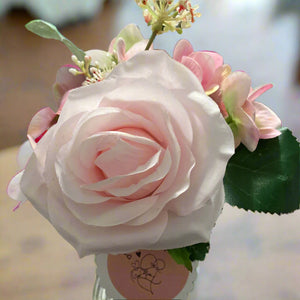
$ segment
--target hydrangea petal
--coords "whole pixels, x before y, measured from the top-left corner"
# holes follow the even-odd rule
[[[224,79],[221,86],[223,96],[223,100],[227,111],[230,114],[234,114],[235,108],[243,106],[246,100],[247,100],[251,85],[251,79],[246,73],[242,72],[234,72]]]
[[[173,58],[177,61],[181,61],[181,60],[184,56],[188,56],[194,51],[192,46],[190,42],[186,40],[182,39],[183,40],[179,40],[176,45],[173,52]]]

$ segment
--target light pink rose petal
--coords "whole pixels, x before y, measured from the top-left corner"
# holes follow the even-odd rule
[[[170,88],[164,91],[166,92],[178,89],[182,89],[191,91],[195,90],[203,90],[202,86],[196,78],[190,74],[187,74],[186,68],[180,63],[173,60],[171,65],[170,62],[170,58],[164,51],[158,50],[152,51],[145,51],[141,53],[134,57],[134,62],[135,66],[133,70],[131,62],[133,60],[127,64],[123,64],[113,70],[109,77],[117,80],[129,72],[131,71],[130,78],[134,79],[145,79],[153,84],[149,86],[144,84],[144,88],[151,89],[156,86],[154,93],[159,87],[158,83],[163,82],[163,87],[167,86]],[[150,59],[152,64],[151,71],[145,65],[145,60],[149,61]],[[175,74],[179,76],[165,76],[165,74]],[[169,101],[165,100],[164,103],[168,103]],[[131,92],[128,88],[126,92]],[[158,72],[152,70],[160,70]],[[155,76],[153,76],[154,72],[155,72]],[[158,59],[153,59],[155,57]]]
[[[124,138],[119,138],[114,145],[98,156],[95,163],[104,173],[107,177],[111,177],[119,175],[125,175],[135,170],[139,165],[144,164],[157,152],[153,148],[138,142],[138,140],[134,145],[132,142],[132,138],[130,142],[123,139]]]
[[[37,112],[32,119],[29,125],[28,130],[28,134],[33,140],[37,138],[47,130],[51,127],[51,124],[56,114],[51,108],[47,107],[46,107]]]
[[[146,249],[150,249],[152,245],[158,241],[165,229],[168,221],[168,214],[165,212],[153,221],[139,227],[129,226],[124,225],[109,227],[103,227],[89,226],[77,220],[66,207],[62,201],[52,194],[49,194],[47,201],[49,204],[49,211],[50,219],[56,230],[66,238],[76,249],[80,257],[95,253],[103,252],[116,253],[122,253],[131,252],[141,248]]]
[[[21,146],[18,153],[17,160],[18,165],[20,169],[24,169],[25,168],[28,161],[33,152],[33,149],[30,142],[29,141],[25,141]]]
[[[93,191],[96,187],[96,191],[100,192],[102,191],[114,195],[114,188],[120,189],[121,188],[126,189],[124,188],[131,189],[132,193],[129,193],[125,200],[131,200],[138,199],[142,198],[151,193],[155,190],[162,179],[150,180],[146,183],[147,178],[153,174],[157,167],[161,164],[163,156],[161,152],[158,152],[145,164],[138,167],[135,171],[128,174],[124,175],[117,176],[103,180],[94,185],[88,186],[83,185],[82,188],[92,188]],[[142,179],[145,184],[141,187],[137,186]],[[134,187],[138,187],[138,189],[134,189]]]
[[[169,209],[178,215],[183,216],[190,214],[191,212],[204,206],[222,181],[224,175],[228,160],[234,152],[233,144],[234,145],[232,132],[222,116],[216,103],[207,96],[198,92],[194,92],[189,95],[190,101],[183,101],[190,116],[194,130],[194,142],[191,149],[196,163],[195,167],[191,170],[190,188],[178,197],[168,204]],[[213,125],[218,123],[218,128]]]
[[[88,87],[83,87],[75,91],[71,90],[69,96],[60,116],[60,121],[62,122],[74,115],[86,110],[92,110],[99,106],[103,101],[103,97],[109,95],[120,95],[119,92],[123,96],[122,91],[117,88],[121,87],[129,95],[137,97],[137,94],[147,96],[150,89],[154,94],[158,87],[157,82],[164,82],[164,85],[168,85],[170,90],[178,89],[182,89],[190,91],[197,90],[201,91],[203,89],[197,78],[186,73],[186,67],[179,63],[170,65],[170,57],[162,51],[157,50],[153,51],[145,51],[135,56],[125,64],[118,65],[110,74],[107,78],[112,80],[106,80],[92,85]],[[166,97],[161,97],[167,91],[164,88],[164,93],[160,93],[160,98],[161,100],[165,99],[164,105],[168,105],[171,109],[173,104],[168,101]],[[136,93],[131,89],[124,88],[134,84],[138,92]],[[145,65],[145,61],[149,61],[150,58],[152,65],[150,70]],[[180,76],[176,76],[169,78],[163,74],[180,74]],[[152,70],[160,70],[160,72],[152,76]],[[132,68],[132,59],[134,62],[134,68]],[[124,95],[124,98],[128,101],[128,97]],[[130,73],[130,79],[126,74]],[[84,97],[85,101],[79,101],[83,99]],[[146,79],[147,85],[144,84]]]
[[[30,158],[25,169],[22,177],[20,183],[20,188],[25,196],[38,211],[45,217],[49,219],[47,200],[47,195],[48,191],[47,186],[44,181],[44,179],[41,173],[42,167],[35,152],[33,153]]]
[[[88,204],[90,205],[81,204],[70,201],[65,201],[65,204],[75,217],[79,219],[82,223],[93,226],[109,227],[118,225],[123,224],[142,214],[152,207],[157,200],[158,196],[151,196],[145,198],[134,201],[128,202],[121,201],[117,199],[111,199],[108,201],[96,204]]]
[[[248,99],[251,103],[252,102],[258,97],[264,93],[268,90],[272,88],[274,86],[271,84],[268,84],[264,85],[255,89],[256,90],[251,91],[251,92],[248,97]]]
[[[145,178],[141,179],[138,183],[134,184],[132,184],[129,186],[125,188],[120,188],[106,189],[106,191],[115,196],[120,197],[127,197],[136,192],[144,186],[148,185],[147,184],[155,182],[162,179],[166,177],[166,176],[171,170],[171,159],[169,151],[166,151],[163,159],[161,163],[150,175]]]
[[[24,173],[24,170],[15,175],[11,180],[7,188],[7,194],[13,199],[21,203],[25,202],[27,199],[27,198],[23,193],[20,187],[20,182],[22,177]]]
[[[170,128],[166,128],[170,123],[172,121],[171,127],[175,127],[182,132],[183,132],[187,143],[191,144],[192,136],[192,131],[188,115],[186,111],[178,99],[177,92],[172,93],[171,90],[169,91],[161,89],[156,83],[155,91],[152,82],[148,82],[146,87],[143,80],[134,80],[134,82],[128,82],[129,85],[134,84],[135,89],[116,88],[103,99],[100,106],[115,106],[130,111],[135,114],[144,117],[145,119],[152,120],[152,124],[161,131],[165,128],[163,135],[164,137],[166,132],[170,132]],[[122,101],[119,101],[118,94],[122,94]],[[150,92],[152,98],[151,100],[147,99]],[[147,129],[156,139],[158,136],[152,134],[152,132]],[[167,118],[167,125],[162,121]],[[171,98],[173,101],[166,101]],[[147,106],[147,111],[143,108]],[[181,89],[178,85],[178,91]],[[159,102],[154,99],[160,99]],[[139,95],[138,99],[136,99],[137,95]],[[160,124],[156,123],[160,121]]]
[[[67,202],[73,202],[87,204],[96,204],[104,202],[110,199],[111,197],[106,195],[102,195],[99,193],[91,191],[86,189],[83,189],[80,187],[86,183],[81,181],[78,177],[74,176],[63,164],[63,163],[58,160],[55,164],[55,174],[57,178],[62,193],[67,197],[63,199]]]
[[[146,164],[140,166],[132,172],[125,175],[120,175],[109,178],[95,183],[82,185],[82,187],[88,190],[95,191],[108,191],[113,194],[114,190],[110,190],[110,188],[114,188],[115,184],[118,183],[117,187],[118,186],[124,186],[124,180],[127,184],[125,185],[128,192],[128,194],[125,194],[125,187],[123,191],[123,196],[128,196],[132,193],[138,190],[141,185],[151,182],[159,180],[168,173],[171,164],[170,155],[168,151],[166,151],[166,156],[165,154],[161,163],[161,164],[157,165],[158,161],[158,153],[151,158]],[[133,183],[136,176],[134,175],[138,175],[137,179],[143,180],[143,184],[139,182],[136,184]],[[148,170],[151,171],[149,176],[146,177],[140,176]],[[131,183],[130,187],[128,183]],[[145,173],[148,175],[149,172]]]
[[[107,150],[111,146],[115,145],[120,138],[126,138],[129,140],[135,140],[146,145],[150,146],[154,149],[153,154],[150,159],[142,165],[132,171],[131,174],[137,174],[146,171],[151,168],[158,163],[159,158],[161,151],[160,147],[154,142],[150,140],[146,139],[142,137],[134,137],[130,135],[124,133],[116,132],[105,132],[95,135],[91,136],[86,140],[81,143],[80,149],[80,153],[79,157],[82,164],[87,170],[94,167],[101,168],[98,164],[99,153],[103,150]],[[143,165],[147,168],[146,169],[142,168]],[[95,182],[101,179],[91,181]],[[123,175],[130,175],[127,173]]]
[[[148,105],[142,101],[137,102],[139,103],[131,102],[129,107],[127,103],[127,108],[137,113],[138,111],[142,113],[145,117],[151,119],[156,126],[161,130],[165,139],[162,143],[167,144],[162,146],[169,146],[169,150],[171,155],[172,161],[171,168],[168,173],[161,186],[160,185],[160,190],[167,189],[171,186],[175,179],[177,175],[180,159],[180,147],[176,138],[174,131],[174,125],[169,117],[171,116],[161,109],[161,104],[157,103],[149,103]],[[174,103],[173,110],[176,106],[175,96],[173,96]],[[117,103],[118,107],[124,105],[124,101],[121,103]],[[146,104],[148,108],[146,112],[143,108]],[[186,122],[183,123],[187,125],[189,121],[188,122],[186,118]],[[183,119],[183,113],[180,117],[180,119]],[[179,118],[178,114],[174,112],[175,115]],[[184,112],[186,114],[181,108],[180,112]],[[174,123],[177,121],[179,120],[174,120]],[[176,131],[179,130],[177,127]],[[189,131],[186,131],[187,134]]]
[[[169,213],[168,225],[160,238],[159,243],[153,245],[150,249],[159,250],[175,248],[179,248],[188,245],[192,245],[198,243],[205,243],[209,241],[212,229],[215,225],[215,221],[221,212],[225,198],[223,186],[222,185],[210,196],[209,196],[204,206],[199,209],[194,211],[190,214],[179,217],[175,214]],[[184,203],[184,198],[188,196],[188,193],[182,195],[182,200]]]
[[[93,192],[85,186],[85,182],[81,182],[77,176],[71,175],[74,174],[67,171],[66,166],[62,167],[62,161],[60,164],[56,164],[56,172],[61,186],[64,192],[69,198],[78,203],[99,203],[107,200],[111,197],[101,196],[99,193]],[[117,182],[118,182],[124,177],[126,181],[130,180],[131,174],[128,174],[125,176],[117,176],[98,182],[96,185],[101,185],[107,188]],[[140,165],[141,170],[136,170],[132,174],[133,175],[141,172],[145,172],[149,168],[157,163],[157,158],[155,161],[149,161],[145,166],[143,171]],[[91,176],[90,171],[85,176]],[[98,192],[102,189],[99,186],[97,190]],[[58,154],[58,161],[59,163],[59,158],[61,154]],[[98,137],[94,137],[95,140]],[[84,189],[79,187],[85,187]],[[61,151],[64,149],[62,147]],[[79,171],[82,172],[82,169]],[[114,132],[114,136],[116,135]],[[66,169],[66,171],[63,170]]]
[[[87,169],[81,164],[82,156],[80,156],[81,143],[84,137],[88,137],[102,131],[114,130],[116,128],[125,128],[137,126],[140,128],[143,128],[158,139],[162,139],[161,133],[158,130],[157,125],[142,117],[136,114],[126,111],[121,112],[119,108],[109,108],[103,107],[96,110],[91,114],[87,114],[78,124],[77,123],[79,130],[73,130],[73,139],[71,142],[72,148],[72,152],[69,156],[68,163],[69,167],[77,177],[78,176],[83,180],[89,177],[83,169]],[[123,133],[119,133],[120,136]]]
[[[188,56],[194,51],[192,46],[190,42],[186,40],[182,39],[183,40],[179,40],[176,45],[173,52],[173,57],[175,60],[180,62],[184,56]]]
[[[68,98],[69,91],[67,91],[62,98],[58,109],[56,113],[56,114],[60,114],[63,107]]]
[[[79,69],[80,68],[75,65],[63,65],[57,72],[56,77],[56,81],[53,87],[54,94],[57,100],[60,100],[67,91],[75,88],[80,87],[85,79],[84,75],[74,75],[69,72],[70,68],[73,68],[79,70]]]
[[[53,140],[52,139],[55,133],[56,128],[55,125],[53,126],[51,126],[43,136],[43,138],[37,143],[35,148],[34,149],[34,153],[38,161],[38,163],[41,167],[42,169],[45,166],[47,157],[49,154],[47,150],[49,149],[49,142]],[[31,154],[31,156],[30,159],[32,156]],[[27,169],[27,164],[26,167]]]
[[[166,206],[168,202],[173,201],[190,187],[190,174],[192,170],[195,165],[195,161],[193,156],[185,145],[182,145],[181,158],[177,175],[172,186],[167,183],[163,182],[159,187],[154,193],[154,195],[160,195],[159,199],[152,208],[142,215],[129,222],[128,224],[135,226],[143,224],[148,222],[152,220],[158,216]]]
[[[74,130],[75,125],[81,117],[82,113],[73,116],[61,124],[59,119],[57,124],[51,127],[47,132],[43,138],[39,143],[37,148],[35,150],[35,154],[38,154],[39,160],[43,166],[43,174],[45,182],[55,183],[54,185],[56,189],[61,189],[58,187],[58,181],[57,177],[55,173],[55,164],[59,157],[61,152],[69,153],[68,145],[73,136]]]
[[[79,147],[79,154],[80,160],[84,166],[88,168],[93,166],[100,152],[107,150],[116,145],[117,142],[124,139],[132,142],[133,143],[138,143],[150,149],[152,149],[151,152],[153,154],[160,150],[161,146],[151,139],[136,135],[125,133],[127,132],[113,131],[104,131],[106,132],[101,132],[97,134],[92,135],[86,139],[82,141]],[[128,154],[131,155],[131,153]],[[136,164],[136,162],[133,163]]]

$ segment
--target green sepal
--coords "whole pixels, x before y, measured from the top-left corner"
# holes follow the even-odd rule
[[[144,39],[137,25],[133,24],[130,24],[121,30],[121,31],[117,36],[115,40],[116,41],[121,38],[122,39],[124,40],[125,44],[125,52],[126,52],[135,44],[139,42]],[[118,43],[115,43],[114,48],[116,51],[117,44]]]
[[[47,39],[52,39],[57,40],[65,44],[71,52],[72,53],[77,57],[79,61],[83,61],[86,53],[75,45],[69,40],[60,33],[56,27],[56,26],[43,20],[34,20],[32,21],[31,21],[25,25],[26,29],[34,33],[35,34]]]
[[[193,270],[192,264],[190,258],[190,254],[186,248],[179,248],[175,249],[169,249],[168,252],[171,256],[178,264],[181,264],[184,265],[191,273]]]
[[[248,210],[267,213],[277,214],[290,213],[299,209],[300,197],[300,151],[299,144],[288,128],[282,128],[280,136],[272,139],[260,140],[256,150],[253,152],[248,151],[243,145],[240,145],[228,163],[224,179],[224,184],[226,197],[225,198],[226,202],[234,206]]]

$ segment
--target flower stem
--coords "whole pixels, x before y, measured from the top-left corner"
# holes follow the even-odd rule
[[[157,31],[153,31],[151,36],[145,49],[145,50],[149,50],[154,40],[157,35]]]

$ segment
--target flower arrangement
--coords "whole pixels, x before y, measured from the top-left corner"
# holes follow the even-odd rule
[[[127,25],[110,44],[108,51],[98,50],[83,51],[62,35],[53,25],[41,20],[32,21],[26,25],[27,29],[43,37],[61,41],[71,50],[73,63],[61,67],[57,73],[53,91],[60,106],[56,112],[49,108],[42,109],[32,118],[28,130],[28,141],[22,146],[19,156],[19,162],[22,169],[10,182],[8,189],[9,196],[18,201],[17,208],[28,199],[34,206],[78,252],[80,256],[103,253],[127,253],[141,249],[156,250],[167,250],[175,261],[191,271],[193,260],[204,260],[209,248],[210,235],[225,201],[240,208],[257,212],[283,214],[299,209],[300,191],[300,145],[287,128],[281,128],[281,122],[277,115],[262,103],[255,101],[259,96],[271,88],[271,84],[252,89],[251,78],[244,72],[232,70],[217,52],[195,51],[190,41],[181,40],[176,44],[172,57],[162,50],[152,50],[155,37],[170,30],[180,33],[200,16],[196,8],[187,0],[136,1],[143,11],[146,23],[151,26],[152,34],[149,40],[145,39],[134,24]]]

